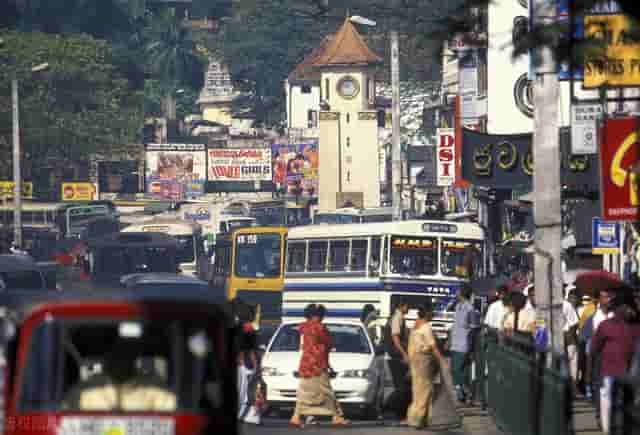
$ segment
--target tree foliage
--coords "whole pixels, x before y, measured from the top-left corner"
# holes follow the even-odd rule
[[[0,62],[3,66],[3,73],[0,77],[0,136],[10,145],[12,127],[10,85],[10,79],[15,76],[19,81],[21,138],[26,159],[38,161],[54,156],[59,158],[80,159],[97,150],[106,151],[112,146],[135,142],[143,120],[142,90],[136,89],[119,68],[111,45],[105,41],[97,40],[87,35],[52,35],[40,32],[5,31],[0,33],[4,42],[0,47]],[[31,72],[31,67],[43,62],[49,63],[49,69],[41,75]]]

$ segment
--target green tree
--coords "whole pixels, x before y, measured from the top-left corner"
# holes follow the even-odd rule
[[[135,142],[143,120],[142,90],[135,89],[131,82],[119,69],[114,59],[114,51],[109,43],[94,39],[87,35],[76,36],[72,35],[65,36],[34,32],[5,31],[0,33],[4,42],[0,47],[0,134],[6,143],[11,143],[12,119],[11,115],[10,78],[17,77],[20,81],[20,94],[21,134],[25,158],[32,161],[34,167],[48,158],[85,159],[90,154],[96,151],[108,152],[111,147]],[[43,77],[33,77],[30,72],[31,66],[47,61],[50,67]]]
[[[144,51],[148,70],[157,81],[163,94],[162,103],[162,111],[168,119],[176,119],[176,92],[186,87],[196,91],[203,85],[204,61],[190,30],[183,21],[177,18],[172,10],[166,9],[159,16],[151,17],[145,32],[145,38]]]

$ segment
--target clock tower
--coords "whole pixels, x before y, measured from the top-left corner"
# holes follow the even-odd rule
[[[318,68],[320,75],[320,89],[321,109],[319,116],[319,211],[329,211],[348,206],[365,207],[378,207],[380,203],[380,185],[377,114],[375,110],[375,65],[381,63],[381,58],[372,52],[350,21],[346,19],[339,31],[323,46],[313,62],[313,67]]]

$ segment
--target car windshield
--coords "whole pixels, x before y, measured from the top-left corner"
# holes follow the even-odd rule
[[[178,243],[177,254],[177,263],[190,263],[194,261],[195,255],[194,251],[195,247],[193,235],[184,235],[180,236],[175,236]]]
[[[42,276],[38,271],[32,270],[26,271],[13,271],[0,273],[0,288],[7,290],[17,289],[36,290],[41,290],[44,286]]]
[[[50,321],[43,320],[33,331],[23,375],[19,402],[22,412],[53,412],[57,411],[88,412],[104,411],[173,412],[184,410],[201,412],[222,406],[222,378],[219,361],[211,352],[217,345],[217,335],[206,320],[196,316],[189,320],[148,321],[140,319],[122,320],[104,320],[88,319],[68,321],[60,318]],[[153,400],[149,400],[149,390],[153,391]]]
[[[371,353],[371,349],[363,328],[357,325],[350,325],[325,323],[325,325],[329,331],[334,345],[332,352],[343,353],[352,353],[367,354]],[[299,324],[289,324],[281,327],[278,331],[269,351],[272,352],[299,352],[300,336],[298,329]]]
[[[281,276],[281,238],[280,234],[238,234],[236,238],[235,274],[239,277],[248,278],[276,278]]]
[[[108,247],[100,250],[99,256],[100,261],[95,272],[112,274],[113,273],[119,274],[157,272],[164,272],[175,273],[176,269],[175,258],[168,249],[157,247],[140,248],[124,247]]]
[[[391,273],[410,275],[433,275],[437,273],[437,240],[432,238],[421,238],[413,237],[409,238],[401,237],[391,237]]]

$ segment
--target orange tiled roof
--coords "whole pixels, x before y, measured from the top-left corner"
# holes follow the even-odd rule
[[[308,81],[319,80],[319,72],[313,68],[314,62],[323,54],[332,38],[331,36],[327,36],[322,41],[319,46],[312,51],[308,56],[304,58],[302,62],[298,64],[288,77],[289,82],[302,81]]]
[[[381,58],[371,51],[362,37],[357,31],[348,18],[326,46],[321,54],[314,59],[311,65],[316,66],[349,65],[360,65],[381,62]]]

